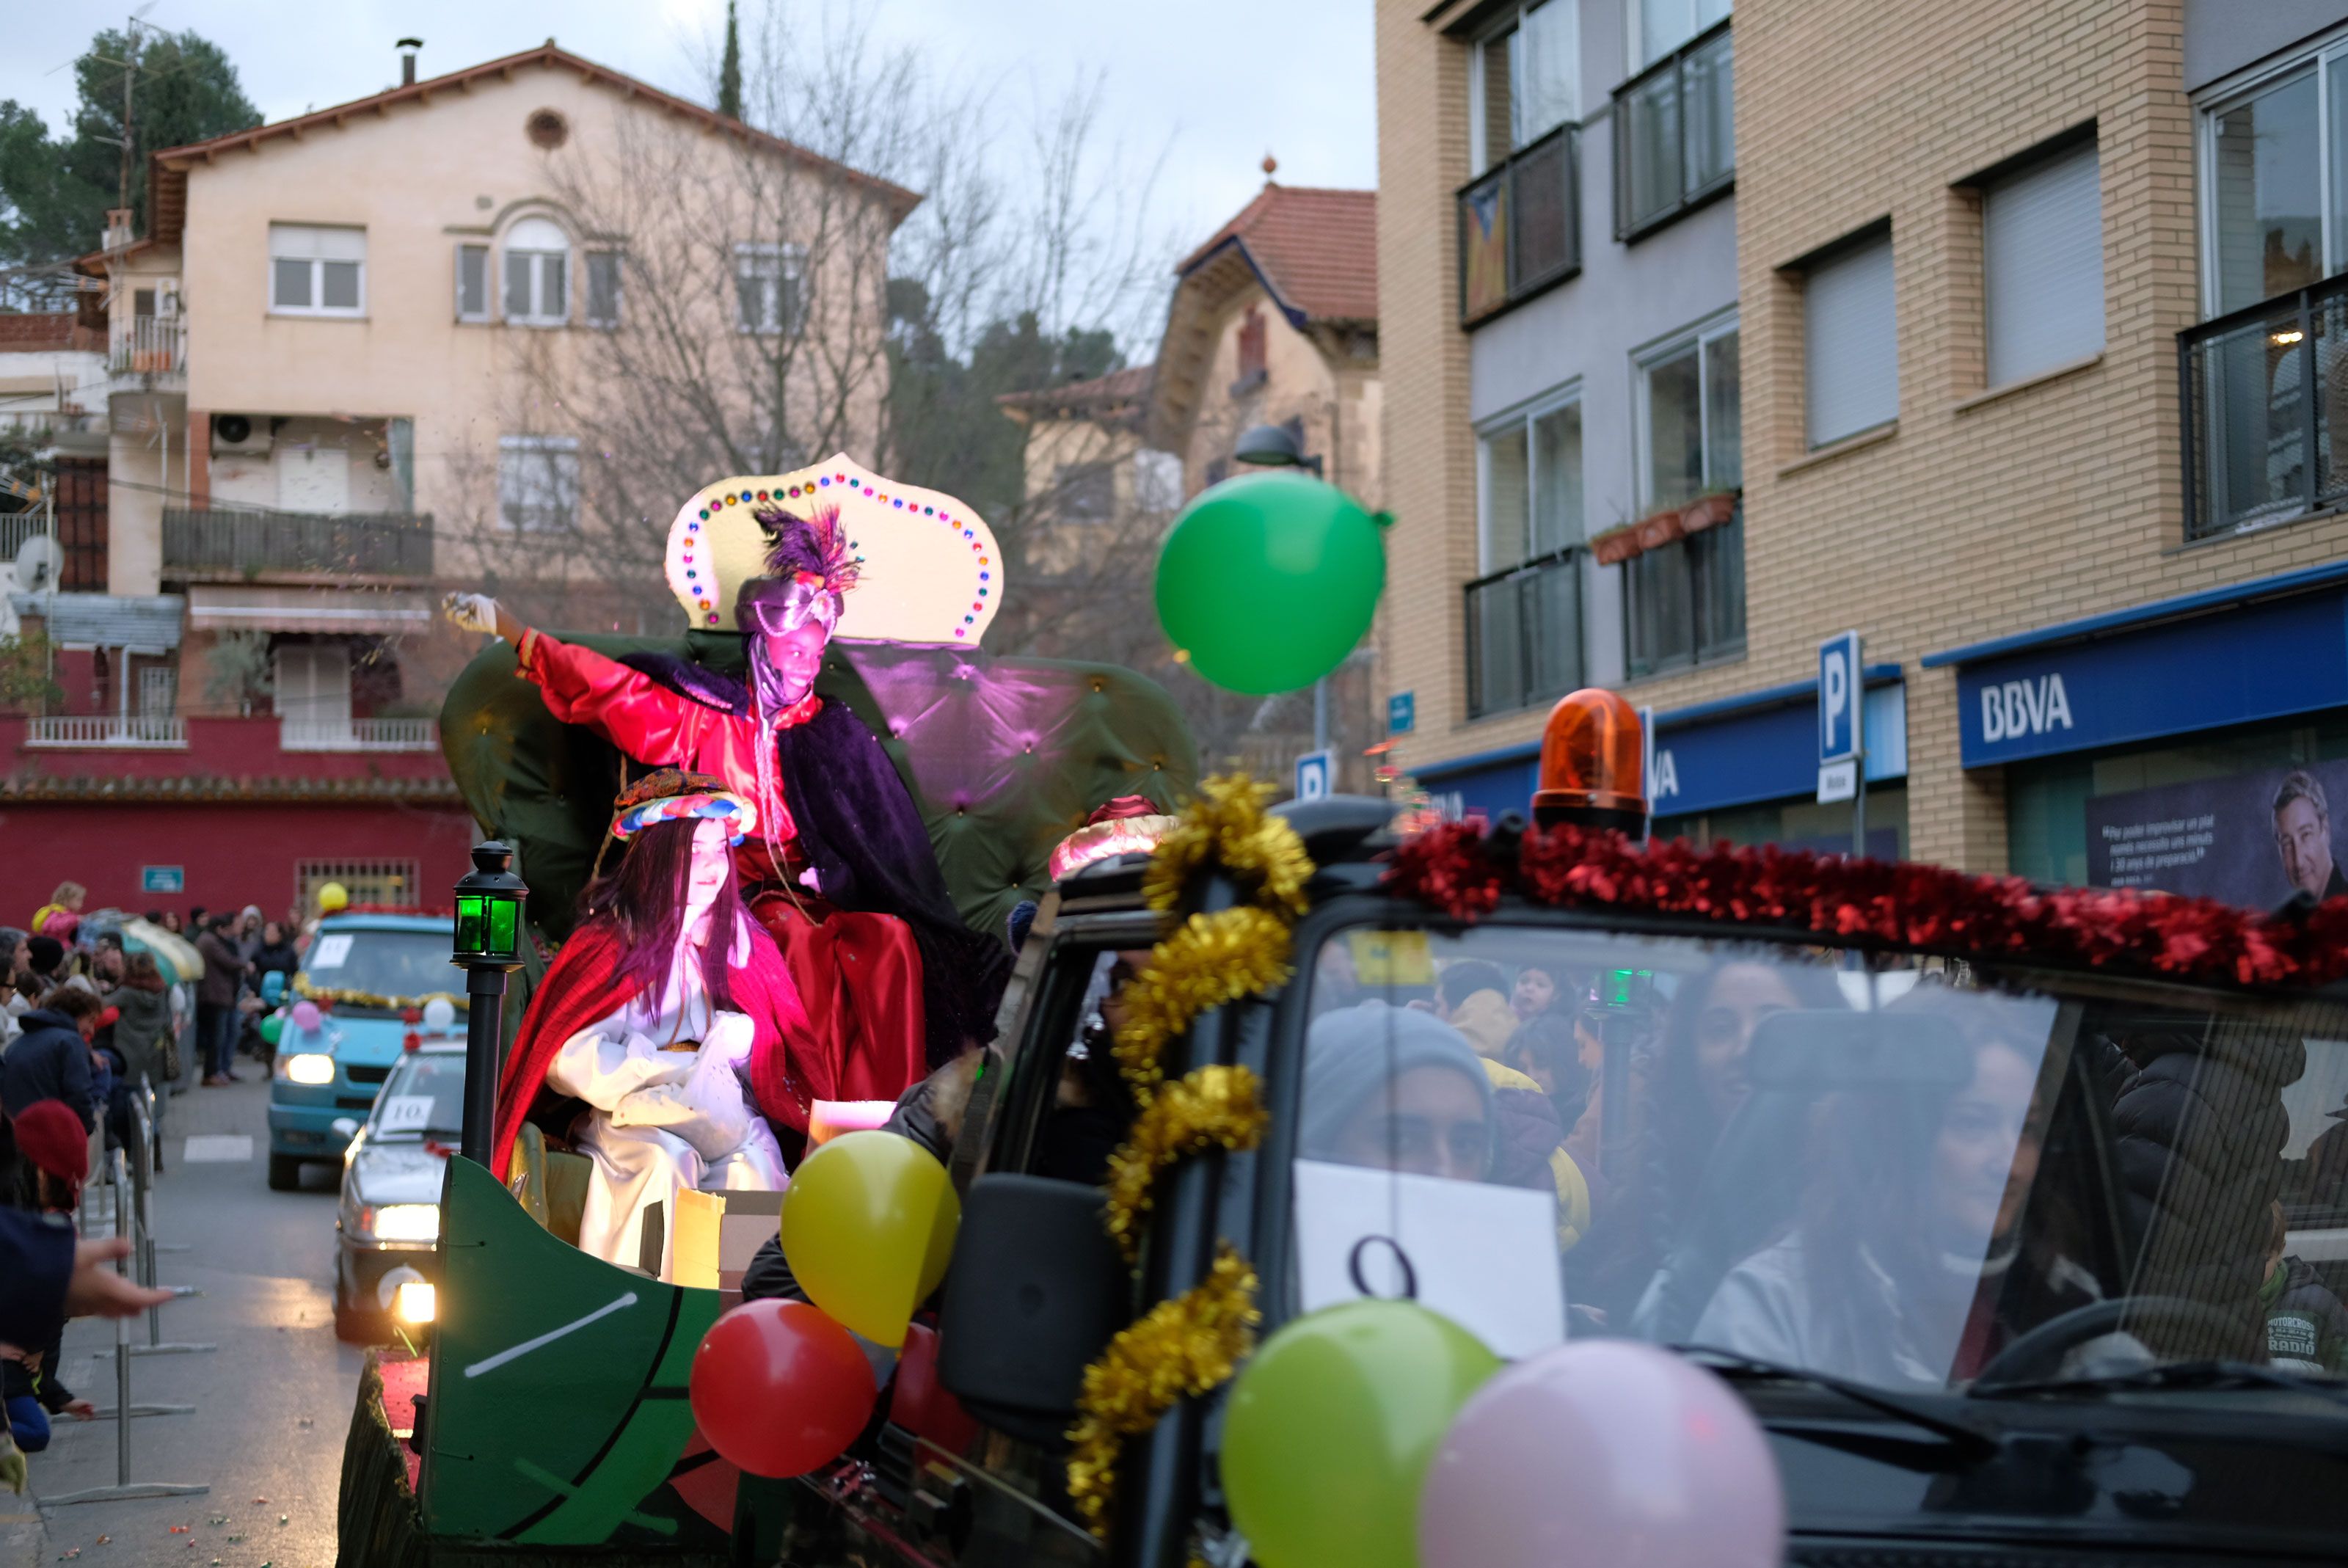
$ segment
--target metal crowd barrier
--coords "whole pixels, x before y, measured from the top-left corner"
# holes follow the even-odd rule
[[[111,1150],[103,1165],[103,1185],[85,1194],[81,1222],[87,1234],[93,1198],[104,1194],[110,1233],[133,1240],[131,1257],[116,1262],[117,1271],[151,1287],[156,1284],[152,1183],[156,1140],[150,1094],[142,1079],[142,1094],[132,1097],[135,1149]],[[159,1306],[148,1311],[149,1344],[133,1345],[128,1318],[115,1319],[116,1402],[97,1416],[117,1421],[118,1483],[41,1499],[48,1506],[208,1493],[208,1484],[132,1480],[131,1418],[191,1412],[192,1405],[134,1404],[131,1396],[130,1366],[134,1355],[211,1351],[215,1346],[161,1342]],[[199,1294],[191,1287],[174,1287],[174,1294],[182,1298]]]

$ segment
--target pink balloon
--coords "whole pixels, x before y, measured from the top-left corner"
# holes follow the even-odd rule
[[[1746,1406],[1721,1378],[1669,1351],[1632,1340],[1605,1339],[1564,1345],[1504,1369],[1473,1396],[1452,1422],[1429,1468],[1421,1498],[1419,1540],[1422,1568],[1775,1568],[1784,1558],[1786,1522],[1782,1488],[1766,1436]]]
[[[314,1002],[305,999],[296,1003],[292,1010],[292,1021],[296,1028],[303,1031],[315,1031],[322,1024],[322,1014]]]

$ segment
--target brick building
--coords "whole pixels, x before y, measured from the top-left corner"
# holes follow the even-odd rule
[[[1658,826],[1703,837],[1849,843],[1849,807],[1815,804],[1817,643],[1847,627],[1864,634],[1869,679],[1870,849],[2052,881],[2141,882],[2266,902],[2327,879],[2289,872],[2292,824],[2328,840],[2333,759],[2348,757],[2348,576],[2331,415],[2348,417],[2347,308],[2332,276],[2348,265],[2348,210],[2319,173],[2348,152],[2348,105],[2330,62],[2348,56],[2348,3],[2248,8],[2193,0],[1940,5],[1862,0],[1749,0],[1715,27],[1732,43],[1741,556],[1731,637],[1671,668],[1584,655],[1589,674],[1656,712]],[[1521,802],[1543,705],[1471,714],[1468,602],[1479,509],[1491,510],[1489,433],[1476,425],[1483,333],[1463,329],[1459,188],[1470,178],[1471,67],[1494,6],[1380,6],[1383,325],[1391,353],[1387,467],[1403,580],[1424,575],[1447,589],[1399,603],[1391,685],[1416,691],[1416,725],[1397,745],[1403,764],[1460,810]],[[1649,551],[1684,549],[1690,535],[1641,515],[1622,584],[1585,562],[1582,589],[1639,607],[1631,576]],[[1582,217],[1644,201],[1621,158],[1582,161]],[[1650,94],[1634,49],[1602,62],[1622,84],[1581,122],[1633,123]],[[1640,39],[1668,0],[1577,0],[1585,38],[1597,14]],[[1585,500],[1585,529],[1564,548],[1616,555],[1623,541]],[[1568,298],[1595,280],[1595,268],[1552,286]],[[1701,85],[1682,77],[1682,115]]]

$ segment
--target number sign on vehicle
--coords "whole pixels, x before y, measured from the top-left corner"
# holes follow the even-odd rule
[[[434,1107],[434,1098],[429,1095],[396,1095],[386,1098],[378,1128],[385,1132],[421,1131],[429,1126]]]
[[[354,942],[353,935],[347,933],[324,934],[319,937],[315,947],[310,956],[308,966],[312,971],[340,968],[345,962]]]

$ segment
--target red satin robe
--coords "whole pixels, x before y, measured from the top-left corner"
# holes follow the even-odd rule
[[[920,954],[910,926],[894,915],[839,910],[803,885],[788,886],[776,872],[796,879],[801,867],[789,848],[797,832],[778,782],[770,791],[760,787],[757,748],[775,745],[775,732],[808,721],[822,703],[813,694],[778,717],[773,729],[762,734],[757,720],[702,704],[598,653],[530,631],[518,650],[520,674],[537,685],[555,718],[591,728],[633,759],[651,767],[676,766],[716,776],[759,810],[759,832],[736,850],[736,867],[750,907],[781,948],[814,1028],[843,1067],[839,1099],[892,1099],[928,1073]]]

